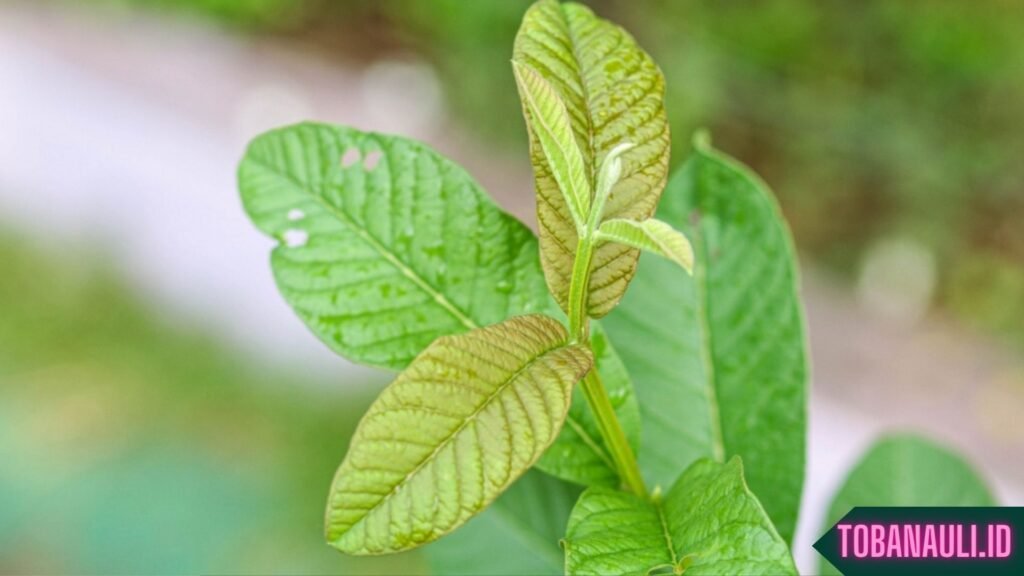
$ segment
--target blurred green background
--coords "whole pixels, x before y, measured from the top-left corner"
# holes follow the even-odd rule
[[[796,0],[754,2],[593,0],[586,4],[627,28],[656,59],[666,76],[676,164],[682,161],[690,135],[699,127],[710,128],[718,145],[753,166],[771,184],[779,196],[803,254],[849,280],[854,279],[865,252],[877,238],[903,238],[930,252],[936,265],[935,303],[967,324],[994,332],[1024,347],[1024,111],[1024,11],[1015,0],[826,3]],[[504,149],[522,151],[526,141],[514,84],[506,64],[516,29],[529,0],[474,1],[446,0],[110,0],[99,4],[144,7],[208,17],[233,30],[285,38],[341,61],[409,51],[431,60],[439,69],[455,119]]]
[[[386,381],[362,376],[340,382],[245,355],[200,328],[180,324],[126,282],[104,254],[37,245],[21,227],[0,234],[0,573],[417,573],[427,568],[418,554],[366,561],[341,557],[322,544],[321,515],[328,482],[361,413]],[[751,165],[774,187],[805,261],[855,291],[880,250],[909,246],[911,263],[925,260],[923,306],[1017,351],[1024,349],[1024,9],[1016,1],[846,2],[587,1],[599,13],[626,26],[664,69],[675,146],[673,164],[684,160],[689,138],[698,126],[711,129],[717,145]],[[525,133],[508,61],[525,0],[53,0],[52,9],[116,20],[143,13],[147,18],[204,22],[229,37],[265,40],[345,66],[412,53],[434,66],[444,88],[446,115],[496,156],[525,158]]]
[[[175,325],[132,295],[101,258],[79,253],[57,256],[0,234],[0,259],[4,270],[0,290],[0,536],[0,574],[123,574],[415,572],[422,569],[417,558],[398,556],[366,562],[340,556],[321,543],[324,494],[355,425],[383,382],[347,384],[305,381],[234,353],[202,333]]]

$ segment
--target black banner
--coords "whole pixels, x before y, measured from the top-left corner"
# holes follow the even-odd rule
[[[1017,576],[1024,575],[1024,507],[855,507],[814,544],[814,548],[846,576],[869,575],[1010,575]]]

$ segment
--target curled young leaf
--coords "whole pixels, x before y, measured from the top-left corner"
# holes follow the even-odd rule
[[[573,134],[569,117],[564,104],[556,91],[543,77],[529,66],[513,61],[514,72],[527,119],[529,132],[536,137],[530,140],[539,142],[551,173],[559,188],[577,229],[581,229],[588,217],[591,206],[591,196],[590,183],[586,177],[583,159]]]
[[[621,219],[608,220],[602,223],[598,231],[598,239],[620,243],[653,253],[673,261],[689,273],[693,271],[694,254],[691,245],[684,235],[665,222],[653,218],[639,222]]]
[[[582,156],[591,190],[596,188],[601,163],[613,148],[627,140],[637,145],[622,157],[621,177],[612,188],[604,212],[604,217],[642,220],[652,215],[667,177],[669,153],[669,129],[663,102],[665,81],[658,67],[625,30],[594,15],[590,9],[578,4],[541,0],[528,9],[514,44],[514,61],[535,70],[557,91],[566,108]],[[578,239],[576,225],[535,133],[531,139],[531,160],[534,168],[542,262],[548,287],[564,311],[568,309],[569,290]],[[593,256],[587,308],[592,317],[598,318],[608,313],[620,299],[635,271],[638,252],[635,248],[611,243],[599,247]]]
[[[590,488],[581,496],[570,517],[564,544],[566,555],[566,573],[573,576],[616,574],[640,576],[656,573],[775,575],[797,574],[786,544],[776,531],[757,499],[744,483],[740,459],[734,458],[725,465],[706,459],[695,462],[675,483],[666,495],[647,500],[625,492],[600,487]]]
[[[621,179],[623,166],[622,155],[636,146],[631,142],[623,142],[611,149],[601,162],[597,177],[597,186],[595,192],[595,201],[599,206],[602,213],[593,215],[598,222],[604,218],[604,208],[613,188]]]
[[[592,367],[592,355],[586,346],[568,344],[564,326],[550,317],[535,315],[516,317],[496,325],[453,336],[442,337],[428,347],[377,399],[360,423],[332,485],[327,510],[326,538],[331,545],[350,554],[379,554],[405,550],[436,539],[458,527],[489,504],[534,463],[558,435],[571,402],[573,385]]]

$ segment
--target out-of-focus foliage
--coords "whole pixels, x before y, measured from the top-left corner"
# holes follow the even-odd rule
[[[877,1],[844,4],[786,0],[741,4],[658,0],[649,2],[589,2],[598,12],[622,22],[647,47],[666,73],[668,91],[667,106],[678,151],[696,127],[710,127],[718,143],[750,164],[777,189],[802,251],[846,276],[854,276],[868,243],[880,236],[909,237],[934,252],[939,271],[937,298],[963,318],[1024,340],[1019,320],[1024,309],[1024,163],[1024,62],[1024,14],[1017,3],[1002,1],[908,3]],[[419,33],[431,35],[443,71],[460,80],[449,85],[459,106],[457,115],[494,133],[522,138],[521,129],[496,110],[514,110],[512,80],[501,48],[527,2],[452,2],[413,12],[409,20]],[[475,65],[474,60],[485,58],[489,65]]]
[[[668,90],[667,107],[678,152],[697,126],[711,128],[719,145],[749,164],[777,190],[802,252],[845,276],[855,276],[869,244],[878,237],[908,237],[933,252],[939,270],[936,300],[969,321],[1024,340],[1020,319],[1024,308],[1024,162],[1024,34],[1024,11],[1011,0],[822,3],[805,0],[776,0],[741,4],[703,0],[595,0],[586,3],[631,31],[665,71]],[[518,112],[509,45],[530,0],[356,0],[248,1],[189,0],[174,2],[257,27],[323,46],[324,53],[341,58],[363,58],[378,52],[412,52],[433,60],[443,75],[453,116],[489,138],[520,147],[527,137]],[[119,0],[141,4],[172,4],[162,0]],[[289,17],[278,15],[285,3]]]
[[[107,271],[78,254],[58,258],[20,246],[8,236],[0,234],[0,261],[5,264],[0,286],[0,502],[0,573],[141,573],[158,568],[168,573],[247,572],[269,573],[422,572],[419,558],[407,555],[369,561],[342,557],[322,543],[322,500],[357,422],[376,391],[359,383],[320,382],[280,372],[247,357],[237,357],[208,337],[156,317]]]
[[[274,29],[301,21],[303,16],[313,3],[300,0],[296,2],[289,0],[65,0],[74,3],[99,6],[104,9],[117,10],[139,7],[163,12],[190,13],[236,27],[254,29]]]

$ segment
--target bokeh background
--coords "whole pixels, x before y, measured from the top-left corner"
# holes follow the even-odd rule
[[[420,137],[467,167],[511,212],[532,223],[533,201],[525,135],[509,64],[512,40],[527,2],[516,0],[118,0],[0,1],[0,573],[419,573],[427,567],[417,554],[362,561],[344,558],[321,543],[322,509],[327,486],[357,419],[389,377],[334,357],[294,318],[272,285],[266,240],[245,221],[235,187],[234,172],[247,140],[265,129],[307,118]],[[1024,505],[1024,196],[1024,12],[1014,0],[826,3],[790,0],[748,3],[593,0],[594,9],[626,26],[665,70],[676,165],[685,159],[694,128],[709,127],[718,146],[753,166],[775,190],[793,229],[802,260],[814,369],[808,478],[796,552],[801,569],[813,572],[815,540],[829,499],[849,467],[882,431],[914,429],[968,454],[1005,504]]]

